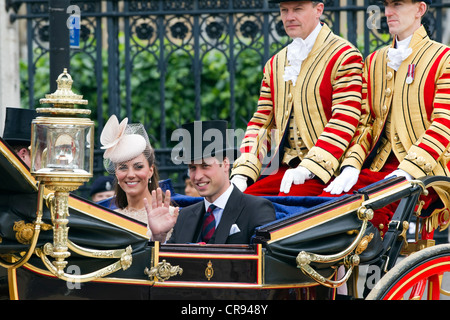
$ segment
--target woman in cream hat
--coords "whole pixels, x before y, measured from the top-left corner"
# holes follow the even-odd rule
[[[104,154],[104,165],[106,170],[111,174],[115,174],[117,182],[115,187],[116,203],[117,207],[116,211],[137,220],[147,224],[148,220],[145,205],[146,201],[151,201],[156,194],[161,195],[161,190],[158,185],[159,177],[155,163],[155,153],[149,142],[148,136],[143,125],[139,123],[128,124],[128,119],[124,118],[120,123],[115,115],[112,115],[106,124],[100,136],[101,148],[106,150]],[[175,207],[172,211],[174,212],[173,218],[176,219],[178,211]],[[170,200],[170,191],[166,191],[166,195]]]

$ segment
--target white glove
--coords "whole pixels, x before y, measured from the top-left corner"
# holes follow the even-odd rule
[[[409,181],[413,180],[413,178],[410,174],[405,171],[401,169],[396,169],[398,170],[395,170],[386,176],[385,175],[385,179],[395,177],[404,177]]]
[[[314,174],[304,167],[300,166],[297,166],[299,167],[289,169],[286,171],[281,182],[280,188],[280,192],[289,193],[292,183],[297,184],[295,185],[302,184],[306,181],[314,177]]]
[[[346,166],[342,171],[323,191],[328,192],[331,194],[340,194],[343,192],[348,192],[356,183],[360,174],[360,170],[357,169],[351,166]]]
[[[234,175],[231,180],[232,183],[242,192],[243,192],[246,190],[247,186],[247,177],[242,175]]]

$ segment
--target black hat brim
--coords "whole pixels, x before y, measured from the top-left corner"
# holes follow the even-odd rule
[[[185,163],[187,164],[190,163],[213,157],[220,158],[218,159],[226,157],[229,158],[230,162],[234,162],[234,160],[238,158],[240,154],[239,150],[235,148],[229,148],[217,151],[213,153],[204,153],[200,155],[196,155],[196,154],[188,156],[184,156],[186,151],[184,149],[174,150],[179,153],[183,153],[182,157],[178,155],[173,157],[174,162]]]

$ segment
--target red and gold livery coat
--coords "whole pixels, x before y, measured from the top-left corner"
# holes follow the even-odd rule
[[[271,155],[283,150],[280,145],[284,134],[289,127],[290,117],[293,111],[297,131],[292,133],[306,148],[306,152],[295,154],[301,159],[301,165],[307,168],[326,184],[339,168],[340,161],[348,147],[357,127],[361,113],[362,70],[363,64],[362,54],[350,43],[334,34],[324,23],[311,51],[303,62],[295,87],[291,81],[286,82],[283,78],[284,70],[287,65],[287,48],[283,49],[266,62],[257,110],[248,125],[240,150],[242,154],[234,163],[232,175],[243,174],[255,182],[261,173],[263,160],[270,150]]]
[[[430,39],[423,26],[414,33],[410,43],[411,53],[402,63],[397,71],[388,66],[388,50],[394,43],[373,53],[366,58],[363,73],[363,97],[361,123],[341,166],[350,165],[360,169],[368,165],[372,171],[380,171],[392,151],[400,163],[399,168],[409,173],[412,177],[417,178],[428,175],[437,175],[450,176],[450,154],[449,150],[450,142],[450,48]],[[443,190],[436,190],[448,208],[448,193]],[[374,151],[374,158],[370,157],[370,163],[365,163],[366,157]]]

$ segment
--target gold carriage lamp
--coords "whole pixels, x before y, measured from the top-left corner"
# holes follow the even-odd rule
[[[39,181],[44,181],[48,187],[64,185],[68,191],[76,190],[79,186],[90,179],[93,174],[93,140],[94,122],[87,117],[91,114],[89,109],[76,109],[75,105],[81,104],[86,105],[88,101],[83,99],[81,95],[74,94],[71,89],[73,81],[65,68],[63,73],[57,79],[57,90],[53,93],[40,100],[40,104],[52,104],[53,106],[46,108],[37,108],[36,111],[45,115],[39,116],[32,121],[31,162],[31,174]]]
[[[31,173],[39,183],[39,195],[38,212],[42,212],[44,193],[44,188],[54,192],[47,195],[46,202],[50,209],[53,227],[53,243],[47,243],[36,251],[45,265],[54,275],[63,280],[85,282],[101,277],[121,269],[127,269],[131,264],[131,246],[125,249],[111,250],[95,250],[83,248],[73,243],[68,237],[69,209],[69,193],[75,190],[93,176],[93,170],[94,122],[89,119],[90,110],[74,108],[80,104],[86,105],[88,100],[83,100],[81,95],[74,94],[71,89],[73,82],[72,78],[65,68],[63,73],[57,79],[57,90],[53,93],[40,100],[40,104],[53,104],[46,108],[37,108],[36,112],[43,115],[35,118],[32,122],[31,149]],[[69,249],[83,256],[99,258],[119,258],[120,260],[113,264],[95,272],[83,275],[70,275],[63,272],[68,262],[64,260],[71,255]],[[51,263],[47,256],[52,256],[55,260]]]
[[[84,116],[90,115],[90,110],[74,108],[78,104],[87,104],[87,100],[83,100],[81,95],[74,94],[71,89],[73,82],[72,78],[67,72],[67,68],[57,79],[57,90],[51,94],[47,94],[45,98],[40,100],[40,104],[52,104],[53,106],[46,108],[37,108],[36,111],[45,115],[39,116],[32,121],[31,152],[31,173],[40,184],[41,190],[45,187],[50,190],[54,191],[52,216],[54,239],[53,244],[48,243],[44,247],[44,253],[55,258],[53,264],[56,268],[58,274],[62,274],[67,262],[63,260],[71,255],[68,249],[68,208],[69,192],[73,191],[91,178],[93,169],[93,138],[94,122]]]

